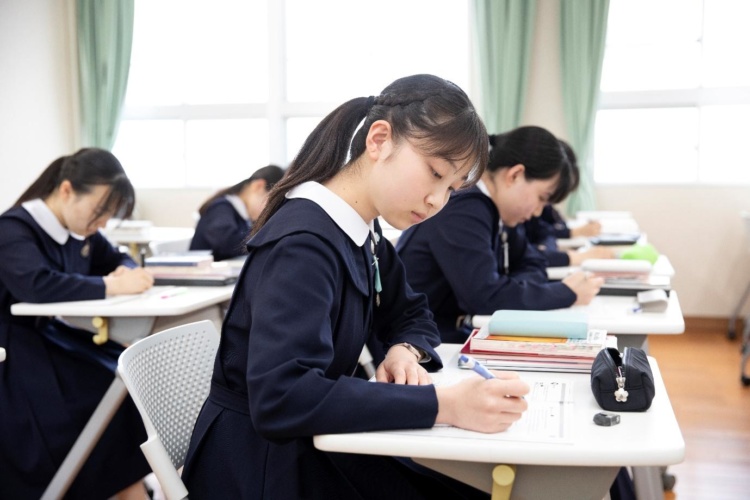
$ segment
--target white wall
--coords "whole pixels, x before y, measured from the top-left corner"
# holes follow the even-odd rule
[[[73,91],[75,63],[71,60],[69,7],[72,0],[1,0],[0,5],[0,178],[0,211],[8,208],[49,163],[60,156],[72,152],[75,146]]]
[[[67,18],[72,0],[1,0],[0,5],[0,181],[0,207],[8,207],[48,163],[58,156],[73,151],[75,146],[73,74],[74,62],[68,47],[69,32]],[[740,222],[739,210],[750,209],[750,186],[700,187],[599,186],[596,190],[598,209],[631,210],[655,247],[669,256],[677,274],[673,281],[686,316],[728,316],[750,277],[750,251]],[[544,126],[563,138],[567,136],[562,114],[557,41],[558,37],[557,0],[540,0],[530,85],[523,123]],[[139,190],[137,211],[140,217],[151,219],[156,225],[193,226],[193,213],[212,190]]]

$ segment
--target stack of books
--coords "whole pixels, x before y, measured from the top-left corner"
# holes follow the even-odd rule
[[[604,284],[599,293],[603,295],[616,295],[633,296],[642,291],[658,289],[663,290],[668,293],[671,291],[671,280],[668,276],[652,274],[653,269],[651,263],[645,260],[592,259],[588,259],[582,262],[581,269],[593,273],[598,276],[604,277]]]
[[[236,283],[240,270],[237,266],[233,266],[226,262],[214,262],[212,254],[201,251],[202,252],[190,252],[149,257],[145,259],[145,267],[154,276],[155,285],[200,286],[221,286]]]
[[[468,355],[489,368],[508,370],[589,373],[597,353],[605,347],[616,347],[616,337],[607,334],[606,330],[588,329],[586,316],[576,311],[525,311],[503,310],[494,312],[489,323],[481,329],[474,330],[460,351]]]

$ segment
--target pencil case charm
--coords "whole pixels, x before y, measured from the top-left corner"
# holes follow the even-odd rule
[[[591,386],[594,397],[601,408],[610,411],[629,412],[646,411],[651,405],[655,392],[653,374],[645,352],[641,349],[626,347],[622,354],[615,348],[605,348],[598,353],[593,363],[591,371]]]

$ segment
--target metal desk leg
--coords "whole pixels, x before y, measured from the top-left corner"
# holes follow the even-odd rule
[[[42,500],[62,499],[109,423],[127,395],[127,388],[119,377],[115,375],[115,378],[79,436],[42,496]]]
[[[632,468],[633,480],[637,500],[660,500],[664,498],[664,487],[661,468],[657,466],[641,466]]]

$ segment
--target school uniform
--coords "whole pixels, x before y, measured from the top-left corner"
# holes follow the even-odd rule
[[[246,207],[240,198],[234,195],[228,195],[217,199],[209,205],[197,224],[190,246],[190,250],[211,250],[215,261],[219,261],[239,256],[246,254],[245,241],[252,227]]]
[[[570,231],[561,215],[557,212],[553,206],[548,204],[544,208],[540,217],[533,217],[524,223],[521,229],[524,231],[529,242],[537,248],[544,255],[548,262],[549,267],[570,266],[570,260],[567,253],[559,250],[557,244],[557,238],[570,238]]]
[[[118,356],[124,347],[111,341],[99,346],[92,341],[93,334],[48,317],[12,316],[10,306],[17,302],[47,302],[105,298],[105,287],[102,277],[121,265],[136,266],[132,259],[117,251],[99,232],[87,238],[77,237],[66,231],[42,200],[33,200],[6,212],[0,216],[0,313],[0,345],[7,350],[7,358],[0,367],[0,498],[39,498],[113,380]],[[127,397],[73,483],[66,498],[107,498],[144,477],[151,470],[138,446],[146,439],[145,428],[131,399]]]
[[[546,274],[546,259],[529,244],[523,235],[512,228],[502,228],[499,213],[481,181],[477,186],[453,194],[444,208],[433,217],[404,231],[397,242],[397,250],[405,266],[408,282],[415,291],[425,293],[444,342],[464,342],[471,328],[460,323],[460,318],[469,315],[488,315],[499,309],[547,310],[571,306],[576,300],[575,293],[564,284],[548,282]],[[504,258],[506,244],[508,257]]]
[[[223,327],[210,393],[195,425],[183,476],[191,498],[283,499],[288,498],[352,499],[363,498],[427,498],[443,491],[450,495],[457,483],[442,476],[438,479],[418,473],[413,462],[386,457],[324,452],[314,448],[312,437],[317,434],[432,427],[438,412],[435,387],[373,383],[353,376],[362,347],[371,336],[388,346],[407,341],[428,355],[425,367],[434,370],[443,366],[434,349],[440,340],[423,296],[412,292],[406,282],[403,268],[391,244],[380,235],[380,226],[374,225],[381,291],[377,292],[370,229],[346,202],[318,183],[308,182],[294,188],[278,211],[248,243],[249,256],[241,272]]]

